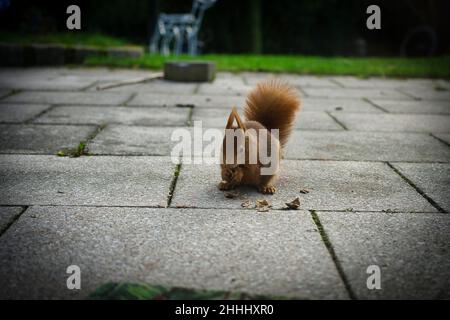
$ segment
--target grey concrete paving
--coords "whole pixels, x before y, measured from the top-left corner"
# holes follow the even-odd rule
[[[442,79],[362,79],[351,76],[316,76],[261,73],[219,73],[213,83],[173,83],[161,80],[97,91],[96,85],[148,76],[155,71],[144,70],[111,70],[103,68],[0,68],[0,154],[0,271],[9,277],[0,277],[0,298],[84,298],[100,285],[114,281],[223,290],[233,290],[310,299],[319,298],[449,298],[449,241],[450,227],[448,211],[450,148],[450,81]],[[245,96],[259,81],[275,77],[289,82],[300,91],[303,105],[283,160],[276,195],[262,195],[250,187],[241,187],[228,194],[217,189],[220,178],[220,166],[194,152],[196,164],[189,164],[186,154],[180,167],[170,156],[178,142],[170,139],[180,128],[192,133],[194,120],[203,120],[203,128],[217,128],[222,133],[231,108],[245,106]],[[66,267],[72,264],[80,265],[82,272],[82,291],[74,292],[66,289]],[[382,273],[382,291],[368,291],[366,267],[378,264]],[[55,156],[58,150],[75,147],[86,139],[88,154],[77,158]],[[256,199],[267,199],[271,206],[267,212],[254,208]],[[299,211],[280,210],[297,197],[301,198]],[[313,209],[321,221],[313,221]],[[324,232],[317,229],[321,222]]]
[[[0,186],[0,205],[82,205],[105,206],[165,206],[175,166],[168,158],[154,157],[92,157],[72,158],[52,156],[26,155],[0,155],[0,174],[2,178]]]
[[[443,209],[447,212],[450,212],[450,163],[436,163],[432,164],[420,163],[395,163],[394,166],[405,176],[410,180],[427,195],[431,198]]]
[[[124,92],[150,93],[154,93],[175,94],[184,94],[186,95],[193,94],[199,85],[195,83],[189,83],[173,82],[162,80],[155,80],[145,83],[125,86],[121,86],[108,89],[105,90],[105,92],[115,91]],[[93,86],[90,90],[91,91],[97,90]],[[98,83],[101,84],[106,84],[110,81]]]
[[[184,106],[192,106],[196,108],[224,108],[229,109],[235,106],[243,106],[245,102],[245,97],[244,97],[213,95],[172,95],[157,93],[139,93],[126,104],[132,106],[177,106],[175,105]]]
[[[6,89],[0,89],[0,99],[8,95],[11,91]]]
[[[434,136],[438,138],[442,141],[443,141],[448,144],[450,145],[450,133],[446,134],[434,134]]]
[[[88,145],[89,154],[135,155],[153,155],[170,156],[172,148],[179,142],[171,140],[172,134],[176,128],[170,127],[144,127],[132,126],[110,125],[100,132]],[[183,129],[190,130],[188,127]]]
[[[402,88],[401,91],[413,97],[418,99],[433,100],[446,100],[446,101],[450,100],[450,89],[448,88],[435,87],[435,88],[422,89],[412,88]]]
[[[373,103],[378,106],[391,113],[420,114],[450,114],[450,102],[448,101],[427,100],[415,101],[382,100],[372,99],[368,99]]]
[[[214,210],[190,210],[131,208],[47,207],[31,207],[2,238],[0,245],[0,259],[7,262],[0,265],[1,273],[11,275],[0,279],[1,290],[0,298],[18,297],[23,298],[68,298],[85,297],[103,283],[110,281],[140,282],[208,289],[235,290],[253,293],[282,295],[310,299],[348,298],[345,288],[308,212],[285,212],[277,214],[257,214],[244,211]],[[74,263],[81,268],[82,290],[68,290],[66,286],[66,268]]]
[[[290,159],[342,160],[377,161],[436,162],[447,162],[450,158],[450,149],[441,142],[427,134],[419,133],[364,132],[344,131],[339,132],[331,131],[310,131],[300,130],[294,132],[292,137],[288,145],[285,149],[285,158]]]
[[[189,108],[175,108],[173,107],[161,108],[119,107],[109,106],[59,106],[46,113],[42,116],[35,119],[34,123],[79,124],[108,124],[112,123],[121,124],[143,126],[182,126],[187,124],[189,112]]]
[[[50,105],[23,104],[0,103],[0,122],[8,122],[19,123],[30,120],[49,108]]]
[[[335,99],[313,98],[303,98],[301,110],[304,112],[309,111],[321,111],[332,112],[336,111],[340,112],[365,113],[376,113],[383,112],[378,108],[374,106],[370,103],[362,99]]]
[[[301,111],[295,124],[295,129],[314,130],[343,130],[343,127],[338,123],[328,114],[324,112],[315,112]],[[219,109],[203,108],[195,109],[194,107],[192,121],[202,121],[202,126],[206,128],[224,128],[231,111],[231,108],[225,109]],[[244,115],[241,109],[240,114],[244,119]]]
[[[342,88],[338,89],[332,88],[304,88],[303,90],[308,97],[316,97],[339,98],[377,98],[390,99],[413,100],[408,95],[396,90],[392,89],[378,89],[374,88],[370,89],[366,89]]]
[[[23,210],[23,208],[19,207],[0,207],[0,234],[7,229],[9,225],[13,223],[14,221],[20,214]]]
[[[418,132],[435,133],[450,132],[450,116],[444,115],[432,115],[402,114],[379,114],[375,115],[342,113],[335,112],[332,114],[350,130],[369,131],[400,132]]]
[[[57,104],[71,104],[78,105],[76,104],[99,105],[117,105],[125,103],[131,96],[131,93],[123,92],[56,92],[34,91],[24,91],[10,96],[2,100],[3,101],[15,103],[19,102],[20,103]]]
[[[301,199],[301,209],[314,210],[394,211],[419,212],[434,212],[438,211],[421,196],[398,175],[384,163],[329,161],[301,161],[285,160],[282,164],[282,169],[279,180],[276,184],[278,191],[275,195],[262,195],[256,192],[255,188],[243,187],[238,189],[235,199],[228,199],[223,192],[219,191],[217,186],[221,179],[218,165],[205,165],[183,164],[172,202],[172,207],[219,208],[240,208],[242,203],[249,199],[253,201],[265,198],[270,202],[274,209],[281,209],[285,207],[285,203],[291,201],[297,197]],[[301,189],[312,190],[307,194],[300,194]]]
[[[450,216],[446,214],[396,213],[342,213],[328,212],[318,214],[319,218],[340,262],[351,287],[358,299],[450,299],[450,252],[448,244],[450,240]],[[373,272],[367,273],[368,267],[374,265],[380,268],[381,290],[367,288],[367,279]]]
[[[63,149],[69,149],[76,148],[81,141],[85,140],[96,130],[96,126],[68,126],[46,125],[4,125],[0,124],[0,153],[41,154],[54,154]]]

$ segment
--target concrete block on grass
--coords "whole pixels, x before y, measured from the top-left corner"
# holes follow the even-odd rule
[[[182,61],[171,61],[165,63],[164,68],[164,79],[174,81],[199,82],[208,82],[214,80],[215,74],[215,62],[202,62],[188,61],[190,62]]]

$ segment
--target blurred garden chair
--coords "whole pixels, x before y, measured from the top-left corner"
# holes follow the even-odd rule
[[[158,51],[163,55],[170,55],[170,46],[173,40],[174,42],[174,52],[177,56],[183,52],[184,42],[187,41],[187,53],[190,55],[198,55],[198,33],[204,16],[204,12],[209,8],[214,5],[217,0],[193,0],[191,12],[186,14],[167,14],[161,13],[158,18],[154,33],[151,39],[149,49],[151,53],[157,53]]]

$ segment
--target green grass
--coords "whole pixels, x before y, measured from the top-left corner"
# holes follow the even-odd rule
[[[388,57],[364,58],[328,57],[273,55],[223,55],[219,54],[203,55],[198,57],[182,56],[177,57],[173,56],[169,57],[147,54],[139,58],[101,57],[91,57],[86,61],[86,65],[95,66],[126,67],[156,69],[161,69],[165,61],[172,60],[208,60],[216,62],[218,70],[235,72],[244,71],[263,71],[276,73],[280,72],[321,75],[353,75],[361,77],[377,76],[394,77],[450,77],[450,56],[429,58],[394,58]]]
[[[61,44],[69,46],[81,45],[101,47],[113,47],[131,45],[129,42],[116,38],[100,34],[96,34],[81,32],[59,33],[37,34],[26,34],[14,33],[0,32],[0,42],[12,43],[29,44],[37,43],[44,44]]]

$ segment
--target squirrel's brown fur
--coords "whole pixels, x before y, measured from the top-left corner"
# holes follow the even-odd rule
[[[296,114],[300,107],[300,103],[299,98],[295,90],[287,84],[276,80],[272,80],[259,83],[256,88],[248,95],[244,112],[247,121],[254,121],[258,122],[268,129],[279,129],[279,140],[282,147],[285,146],[290,135],[295,120]]]
[[[222,181],[219,185],[220,190],[228,190],[233,188],[238,185],[244,184],[256,186],[260,192],[273,194],[276,190],[272,183],[273,183],[276,177],[276,173],[272,175],[261,175],[261,168],[265,166],[260,162],[259,156],[256,164],[248,163],[249,155],[249,149],[255,145],[259,155],[260,148],[264,148],[264,152],[268,151],[277,156],[277,161],[273,164],[277,172],[282,149],[286,144],[292,130],[296,114],[300,107],[300,100],[295,90],[287,84],[276,80],[271,80],[260,83],[248,96],[244,110],[246,118],[245,122],[241,121],[237,112],[236,108],[233,108],[227,123],[226,129],[241,130],[245,138],[240,145],[234,145],[234,163],[225,163],[226,153],[226,135],[223,142],[221,171],[222,175]],[[258,132],[262,129],[266,129],[270,130],[275,129],[279,129],[279,142],[271,132],[267,130],[267,141],[273,139],[276,150],[270,150],[267,145],[260,144]],[[240,149],[245,155],[245,163],[238,165],[237,156]],[[235,119],[238,125],[237,127],[231,126]]]

